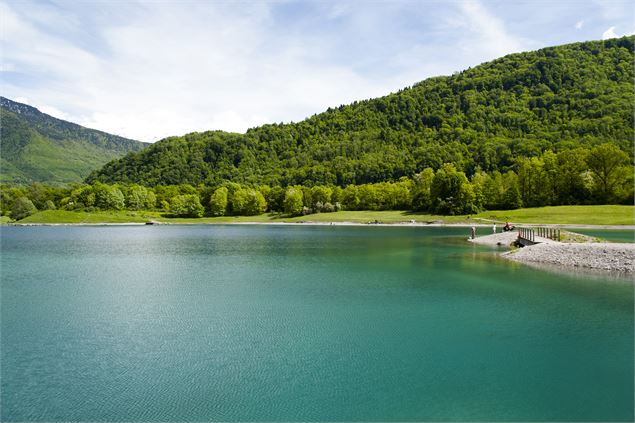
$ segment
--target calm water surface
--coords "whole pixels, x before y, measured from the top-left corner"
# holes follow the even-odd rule
[[[572,231],[594,237],[597,237],[610,242],[631,243],[635,243],[635,231],[631,230],[609,230],[587,229],[579,229],[575,228],[577,229],[572,229]]]
[[[633,284],[628,281],[546,273],[495,258],[489,249],[466,244],[467,229],[418,228],[271,226],[140,226],[134,227],[4,227],[1,232],[1,421],[324,421],[478,420],[483,421],[633,421]]]

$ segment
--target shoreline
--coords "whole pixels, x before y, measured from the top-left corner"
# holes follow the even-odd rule
[[[603,272],[628,275],[632,275],[635,271],[635,244],[629,243],[565,243],[554,242],[538,244],[503,253],[501,256],[507,259],[529,265],[561,268],[563,270],[587,270],[595,272]]]
[[[516,248],[512,246],[518,235],[517,230],[512,232],[491,234],[467,240],[475,244],[506,249],[498,255],[505,259],[547,270],[553,270],[628,275],[635,272],[635,243],[615,242],[593,242],[590,237],[584,242],[560,242],[545,238],[535,238],[538,243],[520,248]]]
[[[43,223],[37,222],[21,223],[17,222],[13,223],[7,223],[0,226],[26,227],[31,226],[150,226],[175,225],[287,225],[329,226],[402,227],[458,227],[469,228],[473,227],[491,230],[493,224],[475,223],[461,223],[441,222],[437,221],[429,223],[425,222],[398,222],[386,223],[342,221],[321,221],[269,222],[246,221],[236,222],[227,221],[219,222],[198,222],[194,220],[190,222],[177,222],[153,221],[153,223],[139,222],[108,222],[86,223]],[[542,227],[576,229],[621,230],[631,230],[635,231],[635,225],[602,225],[580,224],[556,224],[534,223],[523,224],[517,223],[514,225],[526,227],[534,227],[538,226]],[[494,234],[489,234],[478,236],[473,240],[469,239],[472,242],[486,244],[488,243],[476,241]],[[497,231],[496,235],[509,234],[511,232],[500,232],[503,226],[497,223]]]

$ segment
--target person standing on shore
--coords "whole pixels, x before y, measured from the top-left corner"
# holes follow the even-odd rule
[[[476,232],[476,228],[477,227],[473,226],[471,228],[471,239],[475,239]]]
[[[496,233],[497,225],[495,224],[493,224],[493,231],[494,235]]]

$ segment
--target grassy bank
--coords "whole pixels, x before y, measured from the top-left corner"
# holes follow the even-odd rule
[[[534,208],[527,208],[514,210],[498,211],[488,211],[480,213],[477,217],[495,220],[503,222],[508,221],[516,223],[563,224],[606,225],[635,225],[635,206],[611,205],[593,205],[591,206],[561,206]]]
[[[169,223],[188,223],[192,224],[205,223],[289,223],[312,222],[344,222],[365,223],[378,221],[384,223],[408,222],[412,220],[425,223],[468,223],[494,221],[503,222],[508,221],[516,223],[603,225],[635,225],[635,206],[626,206],[603,205],[605,206],[566,206],[535,208],[501,211],[487,211],[473,216],[444,216],[414,213],[405,211],[342,211],[335,213],[312,214],[307,216],[289,217],[276,214],[265,214],[257,216],[219,217],[206,217],[198,219],[184,218],[170,218],[163,216],[161,212],[104,211],[92,212],[82,212],[58,210],[41,211],[22,220],[17,223],[48,224],[89,224],[112,223],[143,223],[150,220]],[[4,217],[1,223],[7,223]]]
[[[441,222],[452,223],[469,222],[468,216],[443,216],[424,214],[415,214],[403,211],[343,211],[335,213],[326,213],[304,216],[290,217],[274,213],[255,216],[235,216],[192,218],[171,218],[163,216],[161,212],[153,212],[109,211],[87,212],[56,210],[48,210],[36,213],[18,222],[26,224],[88,224],[111,223],[143,223],[150,220],[168,223],[188,223],[192,224],[207,223],[290,223],[313,222],[344,222],[365,223],[377,221],[384,223],[393,223],[406,222],[413,220],[420,222]]]

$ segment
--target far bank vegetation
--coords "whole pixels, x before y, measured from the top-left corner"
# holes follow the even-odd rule
[[[344,186],[288,186],[244,185],[227,181],[217,186],[161,185],[149,187],[133,184],[77,184],[66,187],[54,187],[36,183],[29,186],[0,186],[0,206],[3,214],[19,220],[41,210],[56,209],[86,211],[107,210],[160,211],[169,217],[238,216],[253,216],[268,212],[293,216],[332,212],[342,210],[408,210],[445,215],[460,215],[473,214],[483,210],[510,210],[525,207],[594,204],[632,204],[633,192],[633,167],[628,156],[615,145],[607,143],[589,149],[583,148],[569,149],[555,153],[549,150],[537,157],[517,159],[513,170],[503,173],[496,171],[488,173],[478,170],[469,176],[448,162],[435,170],[427,168],[411,177],[403,177],[396,181]]]

